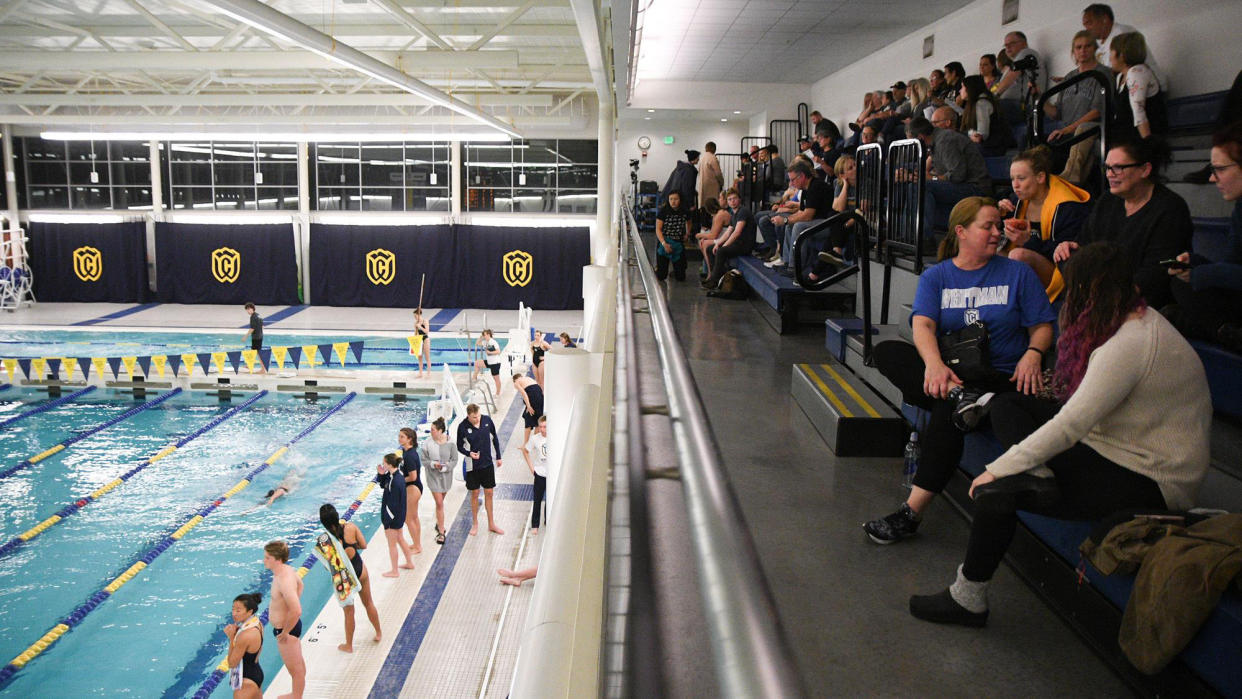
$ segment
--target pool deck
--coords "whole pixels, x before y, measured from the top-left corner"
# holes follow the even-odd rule
[[[364,552],[384,639],[377,644],[363,610],[358,609],[353,654],[342,653],[336,646],[344,640],[343,615],[332,600],[321,610],[304,610],[304,619],[314,618],[303,637],[303,652],[308,670],[305,697],[506,697],[516,662],[522,626],[535,580],[516,588],[499,584],[496,568],[522,569],[538,563],[542,537],[529,534],[532,477],[520,452],[524,432],[511,381],[504,381],[494,417],[502,438],[503,466],[497,470],[496,518],[505,535],[490,534],[480,506],[480,532],[469,537],[470,517],[464,484],[456,480],[445,501],[448,536],[444,546],[435,544],[434,502],[428,492],[419,502],[423,552],[415,556],[415,568],[394,579],[380,575],[389,568],[387,545],[382,530],[367,533],[369,546]],[[83,330],[167,330],[242,328],[247,316],[236,306],[208,306],[46,303],[0,314],[0,325]],[[410,309],[295,307],[258,309],[265,315],[267,332],[392,334],[403,337],[411,331]],[[517,323],[517,310],[427,309],[434,333],[476,332],[487,323],[501,333]],[[583,319],[580,311],[534,312],[535,328],[578,334]],[[275,697],[290,690],[290,677],[284,669],[264,668],[271,680],[264,696]],[[385,381],[399,372],[365,372]],[[324,376],[345,376],[351,372],[323,369]],[[439,378],[423,380],[429,386],[437,385]],[[310,576],[324,575],[317,567]]]

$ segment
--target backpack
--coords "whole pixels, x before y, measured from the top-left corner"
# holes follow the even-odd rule
[[[737,300],[741,300],[747,297],[748,289],[741,272],[735,269],[731,269],[723,275],[716,288],[708,292],[708,296],[716,298],[721,298]]]

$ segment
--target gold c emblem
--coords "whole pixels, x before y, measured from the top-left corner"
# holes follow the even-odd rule
[[[72,252],[73,271],[80,280],[86,282],[97,282],[102,276],[102,257],[99,250],[90,246],[84,246],[76,249]]]
[[[224,247],[214,250],[211,254],[211,269],[213,277],[221,283],[233,283],[237,281],[240,275],[240,253],[232,248]]]
[[[502,278],[510,287],[526,286],[533,277],[533,258],[529,253],[519,250],[513,250],[503,256],[502,261]]]
[[[388,285],[394,280],[396,271],[396,255],[388,250],[380,248],[368,252],[365,258],[366,277],[375,285]]]

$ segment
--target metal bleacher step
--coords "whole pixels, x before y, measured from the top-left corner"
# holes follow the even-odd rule
[[[825,364],[795,364],[792,368],[791,394],[836,456],[901,456],[907,430],[906,421],[860,380],[837,361],[831,359]]]

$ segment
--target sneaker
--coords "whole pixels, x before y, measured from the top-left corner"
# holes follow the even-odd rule
[[[780,261],[778,260],[769,259],[763,263],[766,268],[772,268],[776,262]]]
[[[864,531],[873,542],[884,545],[891,544],[914,535],[921,521],[921,516],[914,512],[908,505],[904,503],[897,511],[885,517],[867,522],[864,526]]]
[[[952,424],[963,432],[969,432],[975,429],[989,411],[989,402],[996,395],[990,392],[981,394],[958,386],[949,393],[950,400],[958,400],[957,406],[951,418]]]
[[[786,262],[782,259],[778,257],[771,262],[768,266],[773,268],[777,268],[786,266]]]
[[[909,601],[910,614],[917,618],[934,623],[951,624],[980,628],[986,625],[988,614],[986,610],[980,613],[972,612],[963,607],[954,598],[947,588],[939,593],[932,595],[916,595],[911,597]]]
[[[823,262],[833,265],[840,266],[845,266],[846,264],[845,260],[833,250],[826,250],[818,253],[818,259]]]

